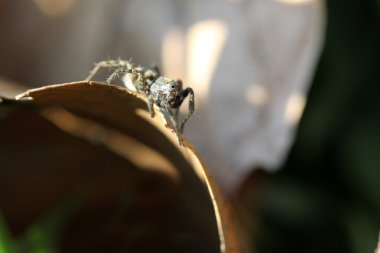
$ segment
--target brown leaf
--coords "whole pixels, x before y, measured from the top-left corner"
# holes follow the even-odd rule
[[[11,100],[4,98],[0,106],[0,141],[0,210],[13,236],[21,239],[30,228],[54,217],[58,229],[55,246],[64,252],[242,252],[228,206],[198,155],[186,139],[183,146],[179,146],[175,133],[168,127],[160,111],[156,109],[156,117],[152,119],[146,109],[146,98],[123,88],[95,82],[75,82],[64,84],[47,86],[22,93]]]

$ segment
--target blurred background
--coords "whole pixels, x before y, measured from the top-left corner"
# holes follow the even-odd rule
[[[166,76],[183,79],[185,86],[192,86],[196,95],[196,112],[186,126],[185,134],[194,145],[233,204],[236,216],[246,232],[243,239],[257,252],[374,252],[380,228],[380,102],[378,98],[380,46],[380,2],[376,0],[357,1],[285,0],[176,1],[80,0],[2,0],[0,4],[0,78],[31,89],[45,85],[83,80],[95,62],[114,58],[132,59],[137,64],[148,66],[157,64]],[[97,76],[95,80],[105,80],[106,72]],[[183,105],[182,112],[186,114],[187,104]]]

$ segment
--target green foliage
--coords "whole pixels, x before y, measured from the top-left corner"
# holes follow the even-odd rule
[[[0,253],[15,253],[14,243],[10,235],[6,225],[2,217],[0,215]]]
[[[0,218],[0,253],[19,253],[23,252],[32,253],[55,253],[59,248],[61,231],[63,230],[65,223],[71,216],[83,203],[87,190],[88,190],[86,185],[82,186],[70,196],[62,203],[42,217],[28,227],[24,233],[18,238],[12,238],[4,221]]]

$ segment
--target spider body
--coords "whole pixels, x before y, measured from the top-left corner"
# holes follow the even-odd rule
[[[165,77],[161,76],[159,76],[150,87],[150,99],[152,99],[156,104],[158,106],[161,108],[165,107],[167,102],[169,104],[171,108],[175,108],[174,105],[175,102],[179,93],[179,87],[177,82]]]
[[[152,68],[134,67],[130,61],[118,60],[111,60],[97,63],[86,79],[88,82],[97,73],[100,68],[113,68],[114,72],[107,78],[106,83],[110,83],[121,74],[126,74],[128,81],[124,84],[131,89],[133,89],[140,93],[145,95],[148,99],[147,106],[152,118],[155,114],[153,106],[155,104],[164,112],[171,122],[174,127],[180,143],[181,144],[180,134],[182,134],[185,124],[194,112],[194,91],[190,88],[183,89],[182,80],[174,80],[160,75],[158,68]],[[185,118],[178,128],[177,117],[179,108],[189,94],[189,110]],[[177,109],[174,116],[172,109]]]

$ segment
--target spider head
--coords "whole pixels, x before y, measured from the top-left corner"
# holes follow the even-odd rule
[[[175,99],[179,92],[179,85],[177,81],[170,79],[166,77],[160,76],[160,77],[156,79],[156,80],[151,87],[151,93],[159,95],[163,97],[168,101],[171,101]]]

